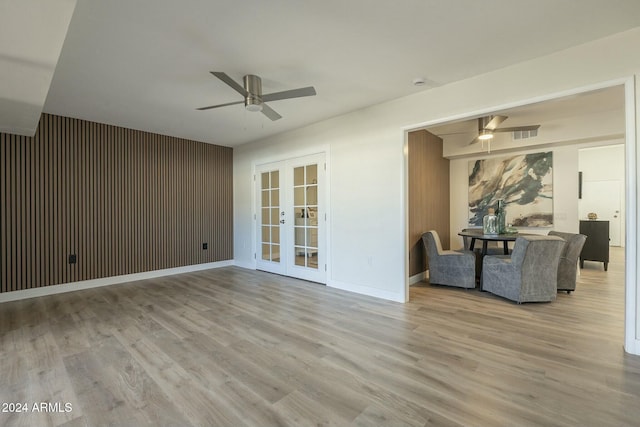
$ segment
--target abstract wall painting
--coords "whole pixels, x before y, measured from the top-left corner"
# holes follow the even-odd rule
[[[487,214],[489,208],[497,209],[499,199],[505,200],[507,214],[506,222],[516,227],[549,227],[553,225],[553,181],[552,152],[536,153],[470,161],[469,166],[469,226],[482,226],[483,217]]]

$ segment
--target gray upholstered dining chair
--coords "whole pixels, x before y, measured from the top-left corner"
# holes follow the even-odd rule
[[[555,236],[521,236],[517,238],[511,255],[488,255],[483,258],[482,281],[482,289],[497,295],[520,303],[525,302],[536,302],[551,301],[556,298],[558,265],[565,242],[562,238]]]
[[[548,235],[553,236],[557,236],[565,240],[566,244],[560,256],[557,278],[557,290],[569,293],[576,289],[577,267],[579,257],[587,237],[582,234],[569,233],[556,231],[550,231]]]
[[[435,229],[422,234],[422,239],[426,249],[428,258],[429,280],[430,284],[436,284],[460,287],[465,288],[475,288],[476,284],[475,275],[475,255],[472,251],[464,250],[455,251],[451,250],[443,250],[439,236]]]

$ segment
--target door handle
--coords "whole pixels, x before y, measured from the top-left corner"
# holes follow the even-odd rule
[[[285,222],[285,220],[283,219],[279,221],[281,223],[279,224],[284,224]]]

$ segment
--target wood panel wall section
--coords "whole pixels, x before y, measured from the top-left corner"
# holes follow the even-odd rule
[[[45,286],[232,259],[233,255],[232,182],[232,149],[188,140],[75,119],[43,114],[34,138],[0,133],[0,293]],[[77,263],[69,264],[69,255],[76,255]],[[208,249],[203,251],[203,243],[208,243]]]
[[[424,272],[427,268],[426,252],[421,239],[423,233],[433,229],[437,231],[440,237],[443,248],[448,249],[450,245],[450,193],[449,160],[443,157],[443,140],[425,130],[410,132],[408,136],[408,187],[409,197],[408,201],[409,209],[409,272],[411,276]]]

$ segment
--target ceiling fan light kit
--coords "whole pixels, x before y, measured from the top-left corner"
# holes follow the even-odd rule
[[[488,140],[492,139],[494,135],[493,134],[491,131],[484,129],[480,131],[480,133],[478,139],[482,141],[484,140]]]
[[[257,112],[261,112],[266,116],[273,121],[283,117],[265,103],[266,102],[300,97],[313,96],[317,94],[313,86],[262,95],[262,89],[261,78],[256,75],[248,74],[243,77],[243,87],[223,72],[210,71],[213,75],[235,90],[244,97],[244,101],[240,101],[198,108],[199,111],[232,105],[244,103],[246,111]]]

